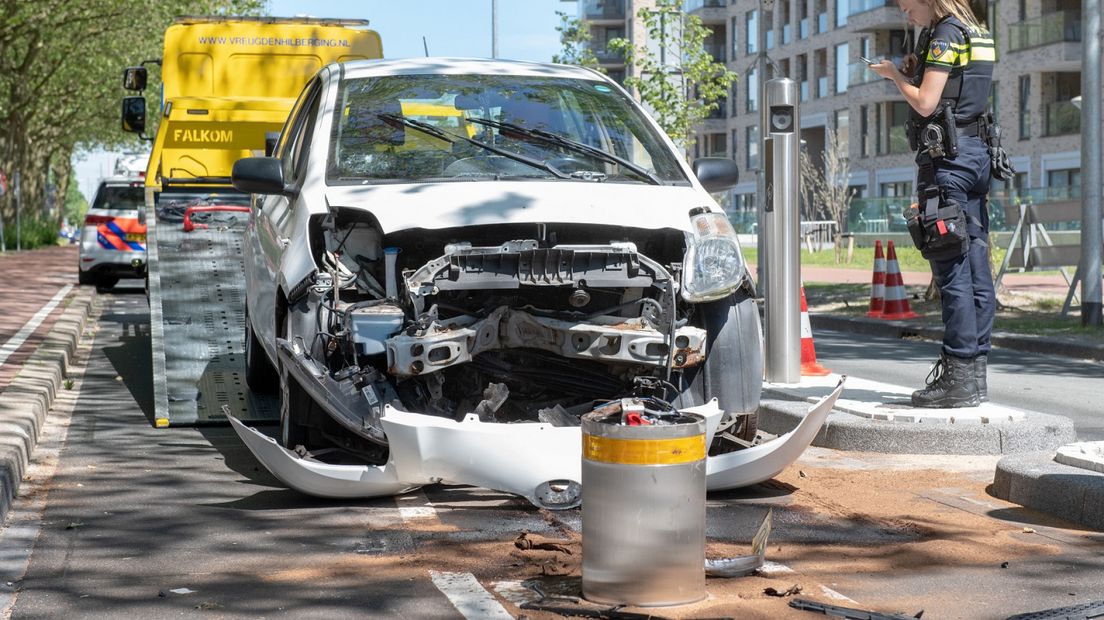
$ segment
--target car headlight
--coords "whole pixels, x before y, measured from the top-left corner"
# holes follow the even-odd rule
[[[688,248],[684,259],[681,291],[683,299],[695,303],[715,300],[728,296],[741,285],[745,271],[742,255],[735,232],[725,214],[708,212],[691,216],[692,232],[688,241]]]

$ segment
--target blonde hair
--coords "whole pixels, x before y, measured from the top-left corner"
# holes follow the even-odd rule
[[[930,0],[934,17],[938,20],[949,15],[956,17],[968,27],[978,31],[986,31],[987,27],[980,23],[969,4],[969,0]]]

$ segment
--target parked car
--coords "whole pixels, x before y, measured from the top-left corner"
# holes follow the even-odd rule
[[[265,463],[287,483],[308,493],[331,496],[386,494],[441,479],[516,492],[545,507],[564,507],[578,503],[579,416],[611,403],[656,414],[692,410],[709,417],[710,455],[731,453],[754,443],[762,378],[761,329],[752,286],[734,230],[710,194],[736,184],[738,173],[732,161],[702,158],[689,165],[674,144],[620,86],[597,72],[559,64],[433,59],[354,62],[324,67],[299,96],[271,158],[242,158],[232,169],[235,187],[254,194],[252,217],[245,234],[247,382],[253,390],[281,390],[280,452]]]
[[[104,288],[111,288],[122,278],[141,278],[145,277],[146,255],[146,225],[142,213],[144,202],[144,181],[129,177],[110,177],[102,180],[86,215],[80,235],[79,265],[79,283],[95,285]]]

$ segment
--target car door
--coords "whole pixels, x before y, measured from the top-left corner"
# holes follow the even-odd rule
[[[247,262],[247,303],[252,325],[271,357],[275,360],[275,339],[279,328],[275,321],[275,307],[279,285],[279,269],[290,241],[292,217],[296,199],[281,195],[253,195],[253,216],[246,242]],[[310,139],[317,115],[322,83],[316,78],[308,84],[294,107],[278,142],[274,156],[281,160],[285,183],[290,186],[298,186],[305,167]]]

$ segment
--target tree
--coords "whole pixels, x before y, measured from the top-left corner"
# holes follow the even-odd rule
[[[164,30],[178,14],[256,14],[264,5],[263,0],[177,0],[138,3],[127,0],[99,0],[95,2],[0,0],[0,117],[0,170],[11,176],[18,171],[21,177],[21,197],[26,209],[41,209],[47,193],[47,178],[57,179],[57,196],[66,196],[73,152],[79,148],[137,146],[137,138],[120,132],[118,122],[122,67],[160,56]],[[0,201],[0,216],[10,223],[16,207],[10,193]],[[156,98],[157,84],[151,84],[149,91]]]
[[[556,11],[561,23],[555,28],[559,35],[562,48],[560,53],[553,55],[552,62],[556,63],[576,65],[593,69],[604,72],[590,46],[591,38],[589,21],[570,17],[564,12]]]
[[[836,223],[834,238],[837,265],[841,260],[841,236],[847,221],[851,201],[856,191],[847,186],[850,175],[848,153],[839,147],[838,131],[826,131],[827,145],[823,155],[823,170],[815,166],[807,151],[803,149],[800,154],[801,189],[806,207],[804,216],[816,219],[822,214]]]
[[[625,79],[625,85],[635,90],[661,126],[680,148],[687,149],[694,141],[694,128],[719,106],[737,75],[715,60],[703,44],[712,31],[703,26],[699,17],[681,11],[682,0],[657,0],[654,8],[643,7],[636,13],[648,34],[645,46],[634,46],[627,38],[613,39],[607,44],[610,50],[621,53],[629,65],[639,72]]]

